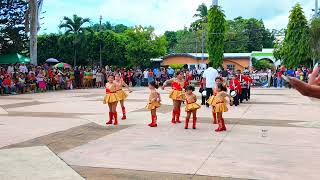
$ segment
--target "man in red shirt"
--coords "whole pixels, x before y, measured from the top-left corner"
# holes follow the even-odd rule
[[[246,97],[249,101],[250,100],[251,90],[252,79],[249,74],[250,73],[246,73],[244,76],[244,81],[246,82],[247,86],[247,92]]]
[[[241,92],[241,85],[236,75],[233,75],[231,80],[229,81],[229,85],[230,93],[232,92],[236,92],[236,96],[234,97],[233,98],[235,106],[238,106],[239,104],[239,96]]]

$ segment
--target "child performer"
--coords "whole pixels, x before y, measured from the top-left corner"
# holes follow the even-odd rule
[[[186,89],[186,93],[184,95],[185,100],[186,104],[186,106],[185,110],[187,113],[187,115],[185,125],[185,129],[189,129],[188,128],[189,121],[192,113],[193,116],[193,129],[196,129],[196,124],[197,118],[196,114],[198,109],[201,107],[200,105],[196,103],[197,99],[197,96],[193,93],[195,90],[196,89],[192,86],[188,86]]]
[[[213,95],[208,99],[207,103],[210,105],[212,105],[215,97],[217,94],[217,86],[213,88]],[[217,85],[219,84],[223,84],[223,80],[224,81],[222,77],[217,77],[215,80],[215,81]],[[213,124],[217,124],[217,113],[213,112],[212,111],[213,119],[214,119]]]
[[[222,115],[223,115],[223,112],[227,112],[228,110],[226,103],[226,97],[228,97],[233,103],[233,100],[231,96],[226,92],[227,90],[227,88],[222,84],[218,84],[217,87],[217,94],[214,98],[213,103],[212,101],[213,108],[213,112],[216,113],[217,113],[219,127],[215,130],[216,132],[225,131],[226,131],[226,129],[224,119]]]
[[[109,125],[113,123],[113,119],[114,121],[114,125],[118,125],[117,114],[116,110],[117,106],[117,104],[120,98],[119,98],[117,93],[116,92],[116,85],[114,82],[114,75],[110,74],[108,77],[108,84],[107,82],[105,86],[106,88],[106,95],[105,95],[103,103],[106,104],[108,104],[109,110],[109,121],[105,124]]]
[[[129,96],[125,93],[126,92],[122,90],[122,87],[126,87],[128,90],[130,94],[132,92],[130,88],[121,78],[119,74],[116,74],[115,76],[115,80],[114,82],[116,86],[117,95],[118,95],[120,103],[122,110],[123,115],[121,119],[124,120],[126,119],[126,110],[124,104],[125,99]]]
[[[145,108],[151,111],[151,115],[152,123],[149,124],[150,127],[157,127],[157,120],[156,109],[160,107],[161,105],[160,103],[161,99],[160,94],[155,90],[159,87],[158,86],[154,81],[150,82],[148,86],[150,90],[149,101],[149,102]]]
[[[173,89],[169,96],[173,101],[173,105],[172,120],[172,124],[181,123],[180,119],[181,109],[181,105],[183,101],[183,95],[182,97],[183,89],[185,86],[185,81],[183,76],[183,72],[178,72],[176,73],[177,77],[169,80],[165,81],[162,87],[163,91],[169,82],[170,84],[171,82],[172,89]]]

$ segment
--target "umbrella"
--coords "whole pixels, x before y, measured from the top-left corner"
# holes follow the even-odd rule
[[[71,68],[71,65],[70,65],[66,63],[59,63],[57,64],[53,67],[60,68]]]
[[[50,58],[45,61],[48,63],[59,63],[59,61],[58,60],[53,58]]]

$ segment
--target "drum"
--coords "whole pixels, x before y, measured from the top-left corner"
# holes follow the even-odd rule
[[[237,95],[236,91],[232,91],[230,94],[231,97],[236,97]]]
[[[206,97],[207,96],[207,92],[205,90],[201,93],[203,97]]]

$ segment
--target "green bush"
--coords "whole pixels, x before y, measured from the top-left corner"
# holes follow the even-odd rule
[[[173,69],[183,69],[184,65],[182,64],[172,64],[169,66]]]

